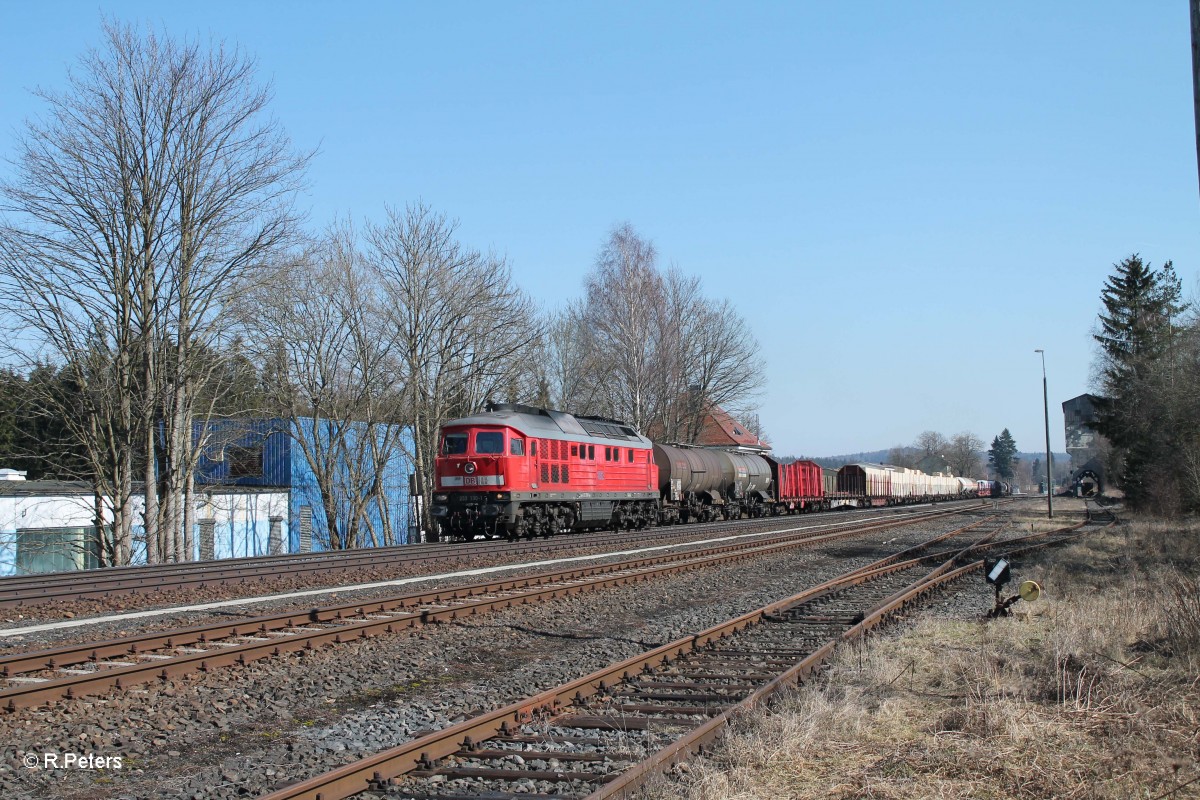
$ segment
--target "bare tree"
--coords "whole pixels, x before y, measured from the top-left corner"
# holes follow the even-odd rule
[[[695,442],[700,435],[705,417],[717,406],[730,410],[736,404],[746,415],[753,414],[753,402],[763,383],[763,369],[758,346],[747,325],[728,301],[705,298],[701,281],[673,266],[663,275],[657,270],[655,247],[626,224],[613,229],[585,282],[586,295],[583,305],[570,308],[561,318],[555,333],[556,371],[567,377],[574,391],[561,394],[570,409],[618,417],[659,438],[670,441]]]
[[[658,346],[651,352],[656,380],[653,386],[655,415],[647,429],[666,441],[693,442],[707,410],[703,386],[692,382],[703,358],[701,336],[705,326],[699,323],[706,304],[699,277],[685,275],[681,270],[671,267],[662,279],[663,291],[662,304],[656,309],[651,309],[656,322]]]
[[[555,408],[570,409],[612,416],[617,412],[606,404],[608,399],[600,389],[604,385],[607,365],[601,354],[597,352],[593,338],[588,335],[583,305],[578,301],[572,301],[564,310],[551,315],[546,325],[543,363],[546,369],[550,403]]]
[[[265,346],[260,356],[277,378],[267,389],[274,405],[288,422],[288,432],[313,474],[325,523],[316,531],[322,544],[331,549],[397,543],[401,537],[395,529],[383,480],[390,462],[403,447],[403,429],[399,423],[404,378],[396,369],[397,332],[390,326],[377,279],[364,264],[350,225],[335,226],[304,257],[279,265],[272,281],[250,294],[243,312]]]
[[[765,368],[759,353],[757,343],[745,322],[727,300],[717,302],[705,300],[687,316],[692,322],[685,327],[685,341],[678,344],[689,355],[684,372],[688,388],[700,398],[700,403],[693,403],[687,422],[686,441],[695,443],[701,431],[705,415],[715,407],[731,408],[734,403],[749,404],[761,390]]]
[[[132,554],[132,485],[135,469],[134,447],[139,416],[134,397],[147,312],[138,306],[147,268],[161,253],[158,209],[167,202],[162,192],[147,191],[144,184],[155,177],[139,164],[135,154],[144,150],[142,162],[154,162],[154,151],[137,132],[154,101],[137,104],[135,86],[145,85],[140,66],[124,62],[110,28],[110,51],[87,53],[66,94],[38,93],[50,108],[47,120],[28,122],[20,143],[15,181],[4,184],[5,210],[15,216],[2,229],[2,293],[4,310],[23,322],[28,339],[12,356],[47,361],[68,371],[77,385],[94,387],[80,411],[84,416],[69,421],[97,471],[92,477],[99,494],[114,498],[114,562],[127,564]]]
[[[662,331],[658,313],[664,301],[663,281],[656,268],[657,253],[652,243],[643,239],[627,223],[612,230],[585,282],[586,299],[583,322],[592,341],[593,352],[604,359],[600,385],[614,413],[638,429],[645,429],[657,410],[654,389],[660,382]]]
[[[898,467],[907,468],[914,468],[920,456],[915,454],[912,447],[904,445],[895,445],[889,452],[887,458],[887,463]]]
[[[942,434],[929,430],[919,434],[914,443],[914,447],[918,450],[917,459],[932,457],[945,460],[946,452],[949,442]]]
[[[944,451],[953,475],[968,477],[981,475],[982,467],[982,460],[985,444],[981,438],[970,432],[961,432],[952,437]]]
[[[166,63],[178,89],[166,99],[177,111],[166,145],[170,155],[168,180],[171,202],[165,263],[161,265],[164,292],[157,316],[164,357],[161,404],[166,444],[160,470],[168,504],[160,523],[175,560],[191,557],[192,478],[199,453],[193,438],[193,419],[208,420],[213,408],[197,406],[201,387],[209,384],[208,397],[217,397],[221,388],[211,386],[222,374],[210,354],[222,352],[229,327],[224,310],[232,295],[295,241],[298,218],[291,204],[312,153],[296,154],[276,121],[266,116],[271,92],[256,83],[256,62],[245,54],[219,45],[207,51],[195,43],[168,44]],[[139,43],[127,31],[130,49]]]
[[[522,362],[531,355],[542,338],[542,322],[531,300],[513,284],[510,268],[503,259],[465,247],[456,238],[457,224],[422,204],[413,204],[403,210],[389,209],[385,223],[366,227],[367,261],[382,283],[381,290],[386,298],[387,324],[395,331],[397,371],[404,376],[403,404],[405,424],[411,426],[413,437],[413,464],[425,502],[421,504],[426,515],[433,490],[433,466],[438,430],[446,420],[479,410],[487,400],[503,394],[527,368]],[[431,532],[432,520],[425,518],[422,527]]]
[[[27,123],[16,164],[18,179],[2,187],[11,219],[0,231],[0,302],[26,324],[30,337],[23,351],[71,371],[81,386],[92,380],[110,394],[87,404],[75,430],[94,465],[97,493],[113,497],[114,559],[123,564],[132,556],[131,500],[134,472],[140,471],[146,487],[145,523],[147,560],[187,558],[190,552],[187,493],[195,460],[192,432],[197,387],[208,377],[194,357],[200,347],[218,353],[223,304],[241,276],[254,269],[289,237],[294,219],[287,204],[307,157],[293,156],[275,121],[263,117],[269,94],[253,87],[254,63],[240,52],[206,48],[111,22],[104,23],[105,47],[87,52],[63,93],[38,92],[49,108],[46,119]],[[159,419],[163,426],[165,446],[157,446]],[[167,490],[166,502],[159,505],[159,483]]]

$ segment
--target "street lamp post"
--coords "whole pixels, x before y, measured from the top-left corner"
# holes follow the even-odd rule
[[[1048,393],[1044,352],[1043,348],[1033,351],[1041,355],[1043,371],[1043,390],[1045,426],[1046,460],[1046,472],[1047,478],[1046,482],[1048,518],[1053,519],[1053,507],[1052,458],[1050,442],[1048,406]]]

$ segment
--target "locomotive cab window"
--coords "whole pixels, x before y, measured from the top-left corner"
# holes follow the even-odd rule
[[[524,440],[514,437],[510,442],[510,455],[519,456],[524,456]]]
[[[504,434],[498,431],[481,431],[476,433],[475,450],[476,454],[503,454]]]
[[[531,440],[530,445],[530,456],[537,456],[538,452],[537,440]]]
[[[467,434],[463,433],[447,433],[443,438],[442,455],[458,455],[465,454],[467,450]]]
[[[628,449],[628,462],[633,464],[635,458],[633,449]]]

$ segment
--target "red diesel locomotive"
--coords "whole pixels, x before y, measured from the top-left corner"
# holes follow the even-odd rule
[[[518,538],[591,528],[643,529],[657,521],[658,473],[650,441],[625,423],[514,404],[497,404],[480,414],[452,421],[443,427],[436,461],[434,502],[430,512],[441,528],[442,538],[468,539],[478,535]]]

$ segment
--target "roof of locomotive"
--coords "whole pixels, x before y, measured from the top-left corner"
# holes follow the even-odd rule
[[[559,411],[515,404],[493,404],[487,410],[474,415],[446,422],[443,426],[505,425],[513,428],[528,436],[540,438],[554,438],[578,441],[620,441],[639,444],[649,448],[651,441],[623,422],[598,417],[578,416]]]

